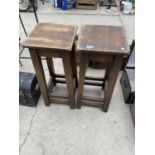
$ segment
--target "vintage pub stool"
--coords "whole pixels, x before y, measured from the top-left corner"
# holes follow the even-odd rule
[[[111,26],[93,25],[84,25],[80,27],[80,29],[79,38],[77,44],[76,50],[81,53],[80,66],[79,81],[77,97],[77,108],[81,108],[81,104],[82,105],[97,107],[101,107],[104,112],[107,112],[117,78],[120,69],[125,55],[128,55],[129,51],[129,47],[127,43],[125,35],[123,30],[122,27]],[[86,74],[86,70],[88,63],[89,60],[102,63],[104,67],[106,70],[105,77],[101,79],[92,77],[88,77],[84,74]],[[85,96],[83,96],[84,83],[86,85],[93,85],[97,86],[100,84],[97,84],[98,81],[103,82],[99,85],[101,86],[104,91],[104,98],[97,98]]]
[[[46,106],[50,106],[50,103],[55,103],[70,104],[70,108],[75,108],[75,92],[77,85],[77,75],[74,50],[75,49],[74,44],[74,39],[76,34],[77,28],[77,26],[71,25],[54,24],[50,23],[39,23],[35,28],[22,44],[25,47],[29,48],[29,49],[33,64],[41,91]],[[53,94],[52,95],[52,90],[56,83],[66,83],[67,86],[68,96],[57,96]],[[56,74],[54,70],[54,67],[52,58],[62,58],[63,65],[64,67],[64,71],[65,75]],[[46,84],[45,76],[41,60],[41,57],[45,57],[46,59],[50,77],[48,84]]]

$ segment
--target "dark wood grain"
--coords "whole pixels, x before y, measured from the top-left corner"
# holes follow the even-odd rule
[[[72,50],[72,46],[74,41],[74,37],[77,29],[77,27],[73,25],[64,25],[60,24],[46,23],[39,23],[32,32],[32,33],[28,35],[28,36],[24,42],[22,42],[22,44],[24,47],[39,48],[57,49],[60,49],[70,51]]]
[[[84,86],[85,78],[86,68],[88,63],[88,59],[87,55],[81,54],[80,63],[79,79],[78,89],[77,100],[77,108],[79,108],[80,110],[82,103],[82,98]]]
[[[22,44],[24,47],[28,47],[29,49],[33,64],[38,80],[45,104],[45,105],[49,106],[51,102],[58,103],[70,104],[71,108],[75,108],[75,78],[77,82],[77,77],[75,61],[75,54],[74,47],[73,45],[77,27],[72,25],[53,24],[49,23],[39,23],[32,32],[25,40]],[[53,88],[56,84],[57,83],[66,83],[67,87],[68,95],[68,97],[64,96],[54,96],[52,93]],[[65,75],[60,75],[55,73],[54,69],[53,58],[61,58],[63,62]],[[48,83],[48,87],[46,84],[45,77],[42,64],[41,61],[41,57],[45,57],[47,64],[48,70],[50,75],[50,79]],[[66,80],[63,79],[66,78]],[[59,78],[61,79],[56,79]],[[77,83],[76,84],[77,87]]]
[[[129,48],[128,44],[126,40],[125,34],[122,28],[122,27],[111,26],[95,25],[86,25],[81,27],[79,37],[77,44],[77,48],[76,48],[79,53],[81,53],[79,79],[79,83],[77,99],[77,107],[81,109],[81,105],[84,105],[96,107],[102,107],[103,112],[107,112],[111,100],[118,74],[122,64],[124,56],[128,55],[129,53]],[[105,77],[102,78],[102,80],[97,80],[97,78],[85,78],[86,68],[87,61],[98,62],[102,63],[103,67],[106,71]],[[102,87],[101,91],[104,91],[104,100],[103,98],[99,99],[90,97],[85,97],[83,96],[83,92],[84,84],[88,84],[88,83],[85,79],[89,80],[89,85],[97,85]],[[98,85],[96,81],[100,81],[103,82],[99,84]]]
[[[129,51],[129,47],[127,42],[126,39],[125,34],[122,27],[116,26],[112,26],[94,25],[85,25],[80,27],[80,32],[78,41],[77,46],[77,50],[80,51],[94,52],[103,53],[107,53],[111,54],[113,53],[117,54],[128,55]]]
[[[74,80],[75,78],[75,83],[76,89],[78,86],[78,81],[77,76],[77,72],[76,59],[75,47],[76,49],[75,44],[75,42],[74,42],[72,51],[70,55],[71,65],[73,76]]]
[[[49,106],[50,105],[48,96],[48,92],[46,83],[45,76],[43,69],[42,62],[41,63],[41,58],[40,58],[38,53],[37,50],[29,49],[33,64],[36,74],[38,81],[41,91],[44,101],[46,106]]]
[[[71,108],[75,108],[75,91],[73,85],[73,75],[71,65],[70,55],[68,54],[63,54],[63,60],[62,58],[63,62],[64,69],[66,81],[67,86],[68,96],[70,99],[70,106]]]
[[[115,85],[118,75],[119,72],[123,61],[123,56],[121,56],[117,55],[116,57],[115,55],[114,63],[112,67],[112,69],[110,73],[108,81],[107,90],[105,92],[104,102],[103,107],[103,111],[106,112],[107,112],[111,99],[114,89]]]
[[[53,59],[49,57],[46,57],[47,66],[49,71],[50,77],[52,77],[53,85],[55,85],[56,84],[55,79],[55,72],[54,68]]]

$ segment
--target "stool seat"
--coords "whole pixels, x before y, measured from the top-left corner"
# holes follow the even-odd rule
[[[45,23],[39,23],[32,32],[26,39],[22,44],[24,47],[33,48],[39,48],[56,49],[70,51],[72,50],[72,48],[74,40],[75,34],[76,34],[77,26],[72,25],[68,25]]]
[[[77,45],[77,50],[80,51],[84,51],[92,53],[92,52],[99,53],[105,53],[109,54],[112,53],[116,53],[126,55],[128,55],[129,51],[129,47],[127,43],[126,38],[123,31],[122,27],[117,26],[113,26],[95,25],[85,25],[80,27],[80,31],[79,38]]]

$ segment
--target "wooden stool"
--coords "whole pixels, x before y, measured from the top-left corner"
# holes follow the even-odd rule
[[[51,102],[58,103],[70,104],[70,107],[73,108],[75,107],[75,87],[77,87],[77,74],[75,61],[74,44],[74,40],[76,33],[77,27],[72,25],[50,24],[52,23],[39,23],[35,28],[22,44],[24,47],[28,47],[29,49],[33,64],[43,97],[46,106],[49,106]],[[53,88],[56,84],[57,83],[66,83],[67,86],[68,96],[55,96],[51,93]],[[52,58],[54,57],[58,58],[62,58],[64,68],[65,76],[63,75],[56,74],[54,70],[53,62]],[[50,80],[49,81],[47,86],[46,82],[42,64],[41,59],[41,57],[45,57],[46,59],[49,72],[50,76]],[[66,81],[62,79],[65,77]]]
[[[82,103],[84,105],[96,107],[102,107],[103,111],[107,113],[109,105],[113,92],[114,88],[121,65],[122,64],[124,55],[128,55],[129,51],[129,47],[126,40],[124,33],[121,27],[110,26],[92,25],[84,25],[86,26],[81,26],[79,37],[77,45],[77,51],[81,52],[80,69],[79,78],[79,82],[77,100],[77,108],[81,108]],[[100,79],[99,78],[89,77],[85,77],[86,69],[89,60],[98,62],[103,63],[104,66],[106,70],[105,77]],[[92,97],[87,97],[82,95],[83,93],[84,84],[89,85],[101,86],[104,91],[104,98],[99,98],[99,99]],[[99,84],[98,82],[91,82],[94,81],[98,81],[103,82]]]

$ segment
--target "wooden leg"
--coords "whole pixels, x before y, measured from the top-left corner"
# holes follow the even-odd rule
[[[64,69],[66,81],[67,88],[69,100],[70,106],[72,109],[75,108],[75,94],[73,86],[73,77],[71,65],[70,58],[70,54],[68,53],[64,54],[63,53],[63,58],[62,58]]]
[[[105,78],[106,80],[109,79],[109,75],[110,75],[112,69],[112,65],[113,65],[111,61],[110,64],[109,62],[106,68]]]
[[[103,111],[106,112],[108,111],[108,109],[111,99],[115,85],[118,75],[119,72],[123,61],[123,56],[115,56],[114,62],[112,68],[112,69],[109,76],[108,84],[107,89],[105,93],[104,101],[105,103],[103,105]]]
[[[52,77],[53,85],[55,86],[56,85],[55,78],[55,73],[54,66],[52,58],[46,57],[46,60],[49,72],[51,77]]]
[[[78,82],[77,75],[77,71],[76,60],[75,49],[75,45],[74,43],[73,49],[70,55],[71,63],[72,70],[73,76],[73,78],[75,78],[76,85],[76,89],[78,86]]]
[[[77,108],[81,109],[79,108],[81,108],[81,104],[83,92],[85,78],[86,68],[88,62],[88,58],[87,55],[82,55],[81,53],[80,65],[79,80],[78,90],[77,101]]]
[[[109,78],[110,73],[112,68],[112,64],[113,65],[111,61],[110,63],[108,63],[105,69],[106,69],[105,77],[103,83],[102,90],[104,90],[105,84],[105,80],[108,80]]]
[[[44,73],[42,64],[41,59],[38,54],[37,50],[33,50],[31,49],[30,50],[29,49],[30,53],[32,59],[33,65],[35,70],[38,81],[41,91],[46,107],[47,106],[51,105],[49,103],[48,94],[46,82]]]

